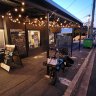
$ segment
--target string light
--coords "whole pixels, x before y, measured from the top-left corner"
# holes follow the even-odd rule
[[[42,17],[39,19],[42,20]]]
[[[39,28],[41,26],[39,23]]]
[[[63,27],[68,27],[69,28],[73,26],[75,27],[79,27],[80,29],[80,25],[79,24],[74,22],[71,22],[67,21],[70,22],[65,25],[63,24],[67,22],[66,20],[62,23],[60,23],[61,19],[60,21],[60,17],[59,19],[58,17],[56,21],[49,21],[49,27],[55,28],[56,27],[62,28]],[[44,19],[41,17],[39,20],[38,18],[32,19],[34,21],[31,21],[28,17],[28,16],[26,17],[30,20],[26,23],[31,24],[33,25],[31,26],[36,26],[37,28],[37,26],[41,27],[42,26],[46,26],[45,23],[46,25],[45,19],[47,19],[47,17],[46,15]],[[23,16],[20,14],[17,16],[20,17],[16,19],[13,19],[11,15],[11,12],[6,15],[8,15],[10,20],[15,23],[22,23],[19,21],[19,18],[20,18]],[[24,9],[24,8],[21,8],[23,13]],[[18,8],[15,8],[15,11],[18,11],[16,9]],[[25,21],[23,24],[25,25]],[[4,16],[1,17],[4,18]],[[58,21],[59,21],[60,22],[58,22]]]
[[[66,23],[66,20],[63,22]]]
[[[2,18],[4,18],[4,15],[2,15]]]
[[[34,22],[35,23],[37,23],[36,19]]]
[[[13,21],[12,17],[10,20]]]
[[[8,17],[11,19],[12,17],[13,16]]]
[[[25,21],[23,24],[25,25]]]
[[[14,23],[16,23],[16,20],[13,20]]]
[[[18,23],[20,24],[20,20]]]
[[[60,25],[62,26],[62,22]]]
[[[22,17],[20,13],[19,15],[20,19]]]
[[[47,19],[47,16],[45,16],[45,19]]]
[[[21,8],[21,12],[24,12],[25,11],[24,8]]]
[[[64,22],[63,23],[59,22],[61,21],[61,18],[57,18],[57,19],[53,21],[49,21],[49,27],[72,27],[70,26],[79,27],[81,26],[79,24],[75,22],[71,22],[70,20],[70,22],[68,25],[67,21],[68,23],[69,21],[64,20]],[[38,19],[38,18],[33,19],[32,23],[31,20],[27,17],[29,16],[25,17],[29,20],[27,22],[25,18],[25,21],[23,24],[25,25],[25,22],[28,23],[28,24],[32,24],[34,26],[47,26],[45,24],[47,23],[43,20],[47,19],[47,16],[46,16],[42,18],[42,17]],[[19,19],[23,16],[21,14],[18,14],[18,17],[20,18],[14,19],[13,19],[11,15],[12,15],[11,12],[8,12],[7,16],[8,15],[10,20],[15,23],[18,22],[16,23],[21,23]],[[20,3],[23,5],[19,8],[12,9],[16,12],[19,11],[21,12],[24,12],[25,11],[24,7],[25,3],[24,2]],[[2,17],[3,18],[4,18],[3,14]],[[67,23],[66,25],[66,26],[64,24]],[[54,14],[54,13],[55,12],[51,13]]]
[[[60,18],[58,18],[57,20],[58,22]]]
[[[18,10],[17,8],[14,9],[16,13]]]
[[[22,3],[23,7],[25,4],[23,1]]]
[[[12,13],[8,13],[9,17],[11,14]]]
[[[17,17],[16,21],[20,20],[18,19]]]

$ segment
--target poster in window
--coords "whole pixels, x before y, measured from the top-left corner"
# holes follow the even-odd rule
[[[5,49],[5,41],[4,34],[4,30],[2,29],[0,29],[0,50]]]
[[[28,36],[29,48],[36,48],[40,46],[40,31],[38,30],[28,30]]]
[[[53,44],[54,42],[54,33],[50,32],[49,33],[49,44]]]
[[[10,29],[11,41],[12,44],[15,44],[18,50],[20,55],[25,54],[26,54],[26,46],[25,35],[25,31],[24,31],[21,29]]]

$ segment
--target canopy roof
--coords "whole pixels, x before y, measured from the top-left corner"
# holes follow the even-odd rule
[[[66,10],[51,0],[0,0],[0,13],[1,15],[5,13],[5,12],[9,12],[8,11],[13,9],[14,8],[18,6],[21,6],[21,2],[24,1],[26,4],[26,13],[25,11],[24,15],[29,15],[29,17],[38,17],[45,16],[46,13],[49,12],[52,14],[53,13],[58,16],[59,16],[64,19],[70,21],[78,23],[81,25],[83,24],[79,19],[74,16]]]
[[[73,21],[80,23],[78,24],[83,24],[83,22],[69,12],[57,4],[51,0],[28,0],[26,1],[34,2],[34,3],[43,7],[42,10],[44,8],[46,10],[51,10],[51,11],[60,15],[67,19],[69,19]]]

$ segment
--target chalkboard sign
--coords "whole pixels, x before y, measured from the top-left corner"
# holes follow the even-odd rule
[[[17,49],[15,45],[6,45],[5,49],[4,58],[4,62],[1,63],[1,67],[8,71],[8,73],[11,69],[21,67],[22,65],[22,63]]]
[[[25,31],[24,31],[21,29],[10,29],[10,33],[11,41],[12,44],[16,45],[16,46],[18,50],[20,55],[22,55],[26,54],[26,44],[25,35]]]

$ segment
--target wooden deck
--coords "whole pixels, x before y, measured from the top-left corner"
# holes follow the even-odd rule
[[[29,57],[23,60],[22,60],[24,67],[19,69],[17,69],[13,71],[12,71],[9,73],[1,68],[0,69],[0,96],[45,96],[45,92],[46,94],[46,96],[52,96],[48,94],[50,93],[47,93],[50,87],[50,92],[52,87],[49,83],[48,79],[43,76],[46,74],[46,67],[44,67],[42,63],[43,63],[44,60],[45,62],[46,56],[45,54],[40,54],[42,55],[38,55],[36,58],[36,55],[33,59],[33,57]],[[57,91],[53,94],[57,94],[55,95],[53,96],[58,96],[58,91]],[[53,87],[53,91],[54,90],[57,88]],[[61,93],[60,91],[59,94]]]
[[[0,69],[0,96],[62,96],[64,92],[64,90],[68,87],[66,86],[65,86],[58,81],[56,84],[56,86],[53,86],[49,84],[50,80],[51,79],[45,78],[46,71],[46,67],[43,66],[43,61],[47,60],[46,59],[46,53],[43,53],[39,55],[34,57],[29,57],[22,60],[24,67],[14,70],[9,73],[1,68]],[[64,74],[62,73],[65,77],[73,78],[72,75],[73,77],[72,73],[70,76],[70,72],[71,74],[73,70],[75,75],[77,68],[76,71],[75,72],[74,69],[78,67],[78,65],[77,66],[75,65],[74,67],[69,70],[67,70]],[[79,62],[80,65],[80,60],[79,56],[81,55],[78,55],[78,61],[76,58],[76,63],[78,64]],[[83,57],[85,58],[87,56],[88,52],[83,52],[85,55],[85,53],[87,54],[80,59],[84,58]],[[81,53],[77,53],[80,54],[81,54]],[[81,64],[83,61],[82,59],[82,61]]]

